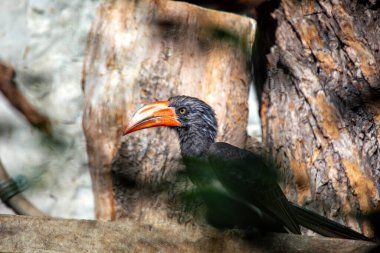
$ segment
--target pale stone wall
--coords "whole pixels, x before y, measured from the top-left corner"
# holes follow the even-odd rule
[[[72,0],[68,1],[58,0],[1,0],[0,5],[0,60],[11,64],[17,70],[19,87],[33,105],[41,112],[49,116],[53,123],[54,136],[59,143],[49,141],[36,130],[31,128],[21,115],[9,106],[8,102],[0,94],[0,156],[9,173],[13,176],[20,174],[27,176],[30,181],[31,186],[25,193],[26,197],[46,213],[56,217],[94,218],[91,184],[87,163],[87,157],[81,123],[83,95],[80,84],[84,49],[88,31],[99,1],[81,0]],[[0,204],[0,213],[11,213],[11,211]]]

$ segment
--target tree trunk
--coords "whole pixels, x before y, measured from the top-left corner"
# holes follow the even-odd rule
[[[213,106],[218,117],[219,125],[219,139],[244,148],[246,138],[246,130],[248,111],[248,86],[251,81],[250,70],[250,57],[256,23],[251,19],[236,15],[204,9],[181,2],[144,0],[140,1],[115,0],[106,2],[100,6],[88,37],[87,50],[83,73],[83,84],[85,95],[83,122],[86,139],[96,205],[96,218],[105,220],[123,217],[127,217],[139,222],[149,222],[157,226],[176,226],[183,217],[177,215],[178,210],[171,209],[172,192],[175,191],[176,172],[181,169],[179,146],[175,132],[167,129],[149,129],[127,136],[122,142],[121,133],[130,116],[144,103],[156,100],[165,100],[174,95],[185,95],[194,96],[204,100]]]
[[[373,232],[369,225],[362,221],[359,217],[372,211],[379,206],[380,168],[379,136],[380,118],[380,105],[378,97],[380,85],[379,45],[380,31],[380,7],[372,1],[284,1],[269,1],[259,9],[257,50],[268,53],[266,60],[261,55],[253,53],[258,87],[261,97],[261,115],[263,131],[263,142],[271,151],[284,170],[284,189],[289,199],[332,219],[336,220],[370,236]],[[263,72],[263,66],[268,69]]]

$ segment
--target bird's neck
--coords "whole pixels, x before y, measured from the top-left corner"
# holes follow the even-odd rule
[[[192,126],[185,128],[178,128],[177,130],[179,137],[182,157],[187,158],[200,158],[204,157],[207,151],[214,142],[215,142],[216,132],[212,131],[206,127],[200,127]]]

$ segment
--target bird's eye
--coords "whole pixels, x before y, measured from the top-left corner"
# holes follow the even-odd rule
[[[186,108],[181,108],[177,111],[179,111],[179,113],[183,115],[187,113],[187,112]]]

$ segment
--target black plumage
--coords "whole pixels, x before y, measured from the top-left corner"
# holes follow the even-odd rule
[[[295,216],[290,209],[287,199],[277,183],[276,173],[264,163],[262,157],[245,150],[236,147],[226,143],[219,142],[212,144],[207,152],[209,161],[217,177],[227,189],[246,201],[251,204],[254,205],[267,215],[274,218],[278,223],[283,225],[292,233],[301,234],[300,229]]]
[[[310,211],[297,206],[289,202],[277,183],[277,174],[274,166],[268,165],[261,156],[222,142],[215,142],[217,134],[217,121],[213,109],[206,103],[196,98],[185,96],[175,96],[166,101],[150,103],[138,111],[125,131],[126,134],[148,127],[165,126],[173,127],[178,133],[181,151],[188,175],[195,185],[205,192],[203,196],[206,205],[218,214],[214,215],[209,213],[209,220],[213,223],[218,224],[222,227],[234,226],[246,228],[253,227],[260,230],[266,230],[279,232],[286,231],[300,235],[300,225],[306,227],[326,236],[367,240],[365,236],[346,227]],[[220,203],[226,202],[231,208],[227,210]],[[238,213],[233,211],[236,206]]]
[[[181,153],[183,157],[189,157],[206,158],[206,152],[215,141],[218,127],[214,111],[208,104],[196,98],[185,96],[177,96],[169,99],[169,107],[175,108],[178,121],[181,123],[181,126],[175,127],[178,133],[180,142]]]

